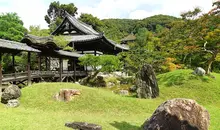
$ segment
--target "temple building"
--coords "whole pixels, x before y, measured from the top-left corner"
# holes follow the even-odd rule
[[[93,54],[97,56],[104,54],[116,55],[120,52],[126,51],[130,50],[128,46],[123,44],[118,44],[113,41],[106,38],[103,33],[100,33],[94,30],[91,26],[84,23],[78,20],[73,16],[67,13],[66,12],[66,16],[60,25],[56,29],[55,31],[51,33],[51,36],[41,37],[28,34],[25,35],[21,42],[26,43],[27,45],[40,51],[41,53],[38,54],[39,70],[48,71],[55,71],[59,69],[62,62],[62,71],[87,71],[86,67],[79,65],[79,57],[83,56],[83,54]],[[53,36],[57,35],[62,35],[67,42],[66,46],[73,47],[74,52],[65,51],[54,42]],[[46,68],[41,68],[42,64]]]
[[[71,14],[66,13],[66,16],[63,21],[52,34],[53,35],[64,35],[67,41],[69,41],[69,43],[68,45],[74,48],[74,50],[82,54],[89,53],[94,53],[95,55],[100,54],[116,54],[120,52],[129,50],[128,46],[115,43],[115,42],[106,38],[103,33],[100,33],[96,31],[92,28],[92,26],[86,24],[78,20],[73,16],[69,15]]]

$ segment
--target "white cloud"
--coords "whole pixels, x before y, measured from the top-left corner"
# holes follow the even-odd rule
[[[79,10],[78,13],[89,13],[102,19],[107,18],[125,18],[140,19],[148,17],[153,15],[160,14],[165,14],[169,15],[178,16],[181,12],[191,10],[195,7],[199,6],[206,12],[210,10],[212,5],[212,0],[99,0],[101,1],[96,0],[97,3],[93,2],[88,2],[89,0],[64,0],[60,3],[68,3],[72,2],[76,5]],[[0,12],[17,12],[23,21],[26,28],[29,28],[30,25],[41,25],[42,28],[47,28],[47,25],[44,19],[44,15],[46,14],[50,2],[55,0],[0,0]]]
[[[10,6],[5,7],[1,7],[0,5],[0,12],[16,12],[20,18],[21,18],[24,23],[24,26],[27,28],[29,28],[30,25],[39,25],[43,28],[47,28],[47,25],[44,19],[44,15],[45,15],[47,11],[48,5],[44,5],[46,4],[41,0],[8,0],[7,4]]]
[[[100,3],[95,6],[96,7],[83,6],[79,8],[79,12],[82,13],[90,13],[102,19],[107,18],[122,18],[127,17],[125,18],[140,19],[145,18],[153,15],[160,14],[164,14],[176,16],[179,16],[181,12],[191,10],[196,7],[200,7],[206,12],[211,9],[212,4],[212,0],[101,0]],[[139,9],[140,6],[143,6],[146,5],[146,9]],[[159,8],[156,6],[160,5],[160,7]],[[147,7],[150,6],[151,8]]]
[[[136,10],[132,12],[131,12],[129,16],[130,19],[141,19],[155,15],[151,12],[148,12],[144,10]]]

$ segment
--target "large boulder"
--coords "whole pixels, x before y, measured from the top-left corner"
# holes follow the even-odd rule
[[[147,64],[146,64],[144,65],[143,65],[141,69],[138,73],[136,78],[137,94],[138,98],[157,98],[155,97],[159,96],[159,90],[155,74],[153,69],[151,65]]]
[[[75,130],[75,129],[84,130],[102,130],[102,127],[98,125],[84,122],[71,122],[69,123],[65,123],[65,126],[71,128]]]
[[[2,94],[1,99],[1,103],[7,104],[9,100],[16,99],[20,97],[21,96],[21,92],[18,86],[14,85],[10,85],[9,87],[5,88],[5,89]]]
[[[203,68],[199,67],[198,67],[194,70],[193,74],[201,76],[203,76],[207,73],[206,72]]]
[[[74,96],[82,94],[81,93],[79,90],[75,89],[61,89],[59,92],[54,95],[54,98],[59,101],[71,101],[72,100]]]
[[[145,122],[142,126],[143,130],[208,130],[210,117],[208,111],[193,100],[189,99],[182,99],[178,99],[168,100],[160,105],[149,119],[145,121]]]

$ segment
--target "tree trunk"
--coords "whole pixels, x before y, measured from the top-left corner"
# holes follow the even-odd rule
[[[211,67],[213,62],[214,62],[216,57],[218,53],[218,51],[216,51],[211,55],[213,56],[209,59],[208,64],[206,70],[206,74],[210,74]]]

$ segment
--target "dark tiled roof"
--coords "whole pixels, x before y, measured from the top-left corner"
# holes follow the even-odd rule
[[[82,56],[84,56],[75,52],[71,52],[60,50],[57,51],[54,51],[59,55],[69,57],[74,57],[78,58]]]
[[[13,41],[6,40],[0,39],[0,48],[4,48],[14,50],[21,51],[36,52],[40,52],[40,51],[31,47],[24,43],[21,43]]]
[[[99,33],[92,28],[92,26],[86,24],[78,20],[73,16],[72,16],[68,13],[66,13],[66,16],[73,25],[81,31],[85,33],[85,34],[92,35],[90,34],[96,35],[100,35],[100,33]]]
[[[77,35],[75,36],[65,36],[65,39],[70,42],[82,42],[94,40],[102,38],[102,36],[92,35]]]
[[[127,45],[122,44],[118,44],[113,41],[109,39],[106,40],[113,45],[115,47],[119,49],[125,50],[128,51],[129,50],[129,46]]]
[[[29,34],[26,34],[23,39],[29,39],[32,43],[39,44],[45,44],[49,42],[53,42],[53,36],[37,36]]]
[[[21,42],[26,43],[28,43],[26,44],[32,47],[40,49],[37,47],[50,48],[56,50],[60,50],[61,48],[57,45],[56,44],[53,39],[53,36],[37,36],[29,34],[26,34],[22,40],[21,41]]]

